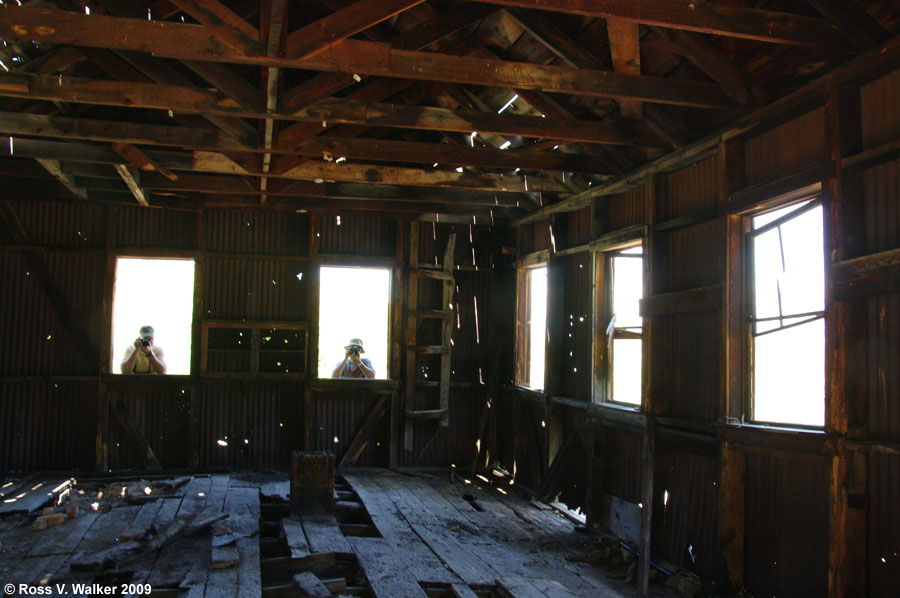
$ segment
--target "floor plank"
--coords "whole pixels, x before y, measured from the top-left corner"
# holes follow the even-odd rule
[[[383,538],[372,538],[354,537],[349,539],[350,544],[376,598],[427,598],[427,595],[407,567],[407,561],[402,560]]]
[[[352,553],[351,548],[342,532],[334,515],[323,510],[311,510],[300,514],[303,527],[310,549],[314,553]]]
[[[407,565],[418,581],[428,581],[448,583],[456,583],[460,581],[459,577],[450,572],[432,551],[412,529],[390,497],[382,491],[370,477],[345,476],[359,496],[379,532],[388,544],[398,553],[406,555]]]

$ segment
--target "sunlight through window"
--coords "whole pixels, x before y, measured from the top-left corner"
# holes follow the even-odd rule
[[[321,267],[320,272],[320,296],[318,352],[318,377],[330,378],[335,367],[345,356],[344,348],[352,337],[363,340],[364,356],[370,360],[375,371],[375,378],[388,379],[388,357],[391,273],[390,269],[346,267]]]
[[[155,329],[154,345],[164,349],[164,356],[168,374],[188,375],[190,371],[195,263],[191,260],[145,259],[119,258],[117,264],[113,306],[113,357],[110,371],[120,373],[119,365],[128,347],[132,346],[142,326],[149,325]]]
[[[529,376],[528,386],[535,389],[544,389],[544,384],[547,294],[547,267],[530,270],[530,303]]]

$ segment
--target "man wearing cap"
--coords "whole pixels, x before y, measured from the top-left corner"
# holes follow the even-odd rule
[[[162,348],[154,345],[154,330],[152,326],[142,326],[140,330],[140,336],[134,342],[133,346],[129,346],[126,350],[124,358],[121,363],[121,373],[125,374],[138,373],[165,374],[167,369],[164,360],[164,353]]]
[[[365,352],[362,340],[358,338],[352,338],[345,347],[345,358],[337,364],[332,374],[332,378],[374,378],[375,374],[374,368],[368,358],[361,358],[360,354]]]

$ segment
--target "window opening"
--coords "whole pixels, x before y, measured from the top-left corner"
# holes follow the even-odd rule
[[[527,383],[530,388],[537,389],[544,389],[547,301],[547,266],[529,270],[529,336],[528,343],[529,351],[528,362],[529,366]]]
[[[820,200],[809,200],[752,217],[748,240],[752,262],[752,286],[748,319],[751,327],[752,391],[751,418],[755,421],[813,426],[824,426],[824,365],[825,343],[823,214]]]
[[[167,374],[190,374],[195,264],[194,260],[118,258],[116,268],[112,322],[113,352],[110,372],[121,373],[120,364],[129,349],[140,335],[140,329],[144,326],[152,326],[154,330],[154,347],[163,348]]]
[[[345,348],[352,339],[362,339],[364,352],[361,356],[370,360],[375,371],[375,379],[386,379],[388,374],[389,329],[391,270],[381,268],[335,267],[320,267],[320,280],[318,350],[318,378],[331,378],[336,365],[345,358]]]
[[[610,395],[611,401],[639,406],[641,402],[642,374],[642,318],[639,312],[639,302],[643,295],[643,250],[641,245],[612,253],[609,261],[612,274],[611,294],[612,314],[607,330],[609,345],[609,366]]]

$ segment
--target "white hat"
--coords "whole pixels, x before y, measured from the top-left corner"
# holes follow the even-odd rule
[[[344,346],[345,350],[349,350],[351,346],[358,346],[361,354],[365,352],[363,346],[363,341],[359,338],[351,338],[348,345]]]

